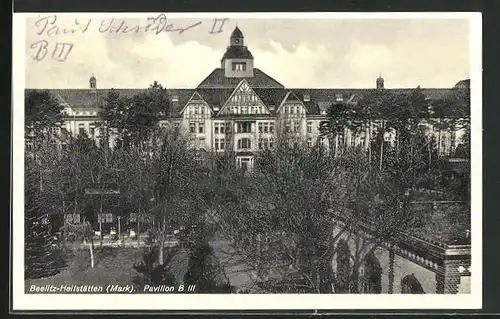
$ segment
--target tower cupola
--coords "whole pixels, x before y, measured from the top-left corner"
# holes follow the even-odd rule
[[[244,37],[240,29],[236,26],[230,37],[230,45],[233,46],[243,46],[244,44]]]
[[[244,38],[243,34],[240,29],[236,26],[232,33],[230,37],[230,44],[227,48],[221,60],[221,67],[224,71],[225,77],[230,78],[238,78],[253,77],[253,57],[251,53],[248,49],[244,44]]]
[[[96,89],[96,79],[94,75],[92,75],[89,80],[90,89]]]
[[[384,80],[379,73],[379,76],[376,81],[376,88],[379,89],[384,89]]]

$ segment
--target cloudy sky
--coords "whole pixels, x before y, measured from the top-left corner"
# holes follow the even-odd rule
[[[215,68],[220,66],[220,60],[229,42],[229,36],[237,24],[245,36],[245,43],[253,54],[255,65],[287,87],[348,88],[373,88],[378,74],[383,75],[387,88],[416,87],[451,87],[458,81],[469,77],[469,20],[459,19],[254,19],[230,18],[224,24],[220,33],[210,34],[213,24],[213,18],[193,19],[166,19],[176,28],[184,28],[202,22],[180,34],[176,32],[162,32],[156,35],[154,30],[143,31],[148,22],[147,17],[130,19],[115,18],[111,29],[118,27],[122,21],[130,28],[140,25],[142,32],[118,33],[106,30],[112,16],[81,16],[76,18],[81,28],[89,23],[86,32],[77,31],[73,34],[53,35],[54,31],[48,32],[48,27],[56,25],[62,28],[75,28],[75,16],[58,16],[56,21],[43,30],[46,22],[54,22],[52,15],[46,20],[38,20],[46,16],[27,19],[26,30],[26,88],[87,88],[90,75],[96,75],[98,88],[139,88],[146,87],[155,80],[169,88],[191,88],[196,86]],[[63,63],[50,58],[57,42],[71,43],[75,45]],[[43,56],[43,48],[39,53],[40,43],[47,40],[47,54],[39,62],[33,58],[38,54],[39,58]]]

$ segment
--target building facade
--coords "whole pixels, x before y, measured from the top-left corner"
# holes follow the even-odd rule
[[[320,143],[327,147],[331,147],[330,142],[339,143],[338,137],[333,141],[320,136],[320,124],[327,119],[327,110],[334,103],[344,103],[355,105],[364,96],[378,90],[384,90],[400,93],[408,93],[413,89],[386,89],[381,75],[376,79],[374,89],[327,89],[287,88],[254,65],[253,55],[245,44],[245,38],[237,26],[230,37],[229,45],[222,57],[220,67],[215,69],[193,89],[167,89],[170,99],[170,114],[160,121],[160,125],[173,125],[191,134],[197,148],[216,152],[223,152],[228,149],[235,150],[238,164],[244,168],[252,168],[255,152],[267,147],[272,147],[280,134],[284,133],[311,146]],[[86,134],[93,138],[99,139],[99,111],[105,102],[110,89],[98,89],[97,77],[91,76],[88,89],[61,89],[49,90],[60,104],[64,106],[64,123],[62,127],[73,134]],[[448,155],[456,148],[463,134],[463,130],[446,130],[438,129],[432,124],[427,124],[429,134],[434,134],[441,154]],[[378,126],[376,121],[354,133],[346,129],[342,141],[345,145],[369,147],[369,143]],[[443,89],[422,89],[422,93],[431,102],[453,93],[457,89],[468,90],[469,80],[461,80],[455,88]],[[118,89],[114,91],[124,97],[130,97],[147,89]],[[384,137],[386,141],[393,142],[394,134],[388,131]]]

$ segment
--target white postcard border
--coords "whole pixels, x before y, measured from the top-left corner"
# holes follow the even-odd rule
[[[421,13],[180,13],[168,14],[173,18],[183,18],[223,16],[233,18],[299,18],[330,19],[334,18],[351,19],[468,19],[470,23],[471,130],[471,189],[472,195],[471,208],[472,276],[470,294],[445,295],[432,294],[424,295],[408,295],[396,294],[388,295],[296,294],[198,294],[194,295],[180,294],[138,294],[128,295],[96,294],[92,295],[68,294],[26,294],[24,286],[24,152],[24,101],[26,52],[25,47],[25,19],[40,14],[13,14],[13,99],[12,132],[13,164],[12,189],[13,193],[12,236],[11,248],[12,252],[12,299],[13,310],[233,310],[280,309],[478,309],[482,307],[482,59],[482,18],[480,13],[461,12],[457,13]],[[151,16],[151,13],[85,13],[78,16],[103,16],[128,17]]]

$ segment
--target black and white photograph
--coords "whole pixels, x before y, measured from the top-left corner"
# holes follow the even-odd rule
[[[381,309],[430,308],[470,309],[481,308],[482,263],[481,122],[481,14],[468,13],[136,13],[35,13],[14,15],[13,206],[13,305],[20,310],[243,309]]]

